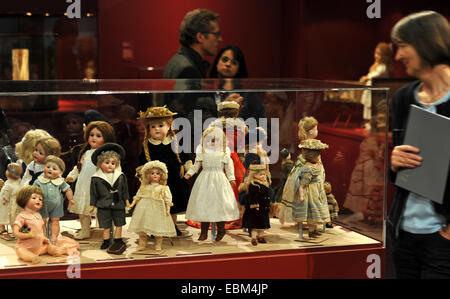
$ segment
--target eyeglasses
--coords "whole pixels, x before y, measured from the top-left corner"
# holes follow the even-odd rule
[[[218,32],[202,32],[205,34],[213,34],[217,39],[221,37],[221,31],[216,31]]]

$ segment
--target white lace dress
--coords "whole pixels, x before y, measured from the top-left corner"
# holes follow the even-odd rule
[[[202,168],[201,172],[196,179],[191,192],[186,212],[186,218],[191,221],[208,222],[215,222],[230,221],[240,219],[239,211],[234,193],[230,183],[231,180],[235,180],[233,162],[230,156],[230,150],[227,148],[225,153],[221,151],[214,151],[206,149],[203,154],[200,144],[196,150],[196,157],[195,162],[186,174],[192,175],[196,173]]]
[[[166,237],[173,237],[177,236],[175,226],[171,217],[166,211],[172,204],[172,196],[169,187],[165,185],[161,185],[157,183],[153,183],[148,185],[141,185],[135,197],[139,198],[135,208],[133,214],[128,230],[130,232],[138,233],[142,232],[150,235]]]
[[[89,211],[90,207],[90,186],[91,178],[96,171],[96,166],[92,162],[91,157],[95,149],[91,149],[86,151],[83,155],[81,159],[82,166],[81,168],[81,172],[78,172],[77,165],[66,177],[71,177],[77,180],[74,194],[73,198],[75,203],[75,205],[68,208],[71,213],[82,215],[90,215]]]

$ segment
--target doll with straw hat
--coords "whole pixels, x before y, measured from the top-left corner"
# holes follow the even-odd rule
[[[183,179],[184,174],[192,163],[190,155],[179,151],[178,141],[174,131],[171,127],[173,121],[173,117],[178,114],[171,111],[165,106],[161,107],[150,107],[145,111],[140,111],[138,119],[143,121],[145,126],[145,135],[141,153],[139,157],[139,165],[143,165],[148,162],[156,160],[160,161],[166,165],[168,172],[167,184],[172,194],[173,205],[170,212],[177,231],[177,236],[183,235],[176,225],[177,214],[184,212],[186,209],[189,197],[189,186],[187,180]]]

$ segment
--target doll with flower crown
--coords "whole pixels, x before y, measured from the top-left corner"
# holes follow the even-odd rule
[[[242,227],[247,228],[251,237],[251,244],[255,246],[259,243],[267,243],[264,237],[264,230],[270,228],[270,221],[269,216],[271,205],[271,201],[270,184],[268,178],[267,167],[263,164],[251,164],[249,167],[249,172],[244,181],[239,188],[239,190],[243,195],[240,199],[240,204],[244,206],[245,209],[242,220]]]
[[[129,232],[133,232],[139,234],[139,244],[137,248],[138,251],[145,250],[148,238],[148,235],[154,235],[156,242],[155,249],[159,254],[162,250],[162,245],[163,237],[176,237],[176,232],[175,227],[170,214],[170,208],[173,206],[171,193],[167,183],[168,172],[165,164],[157,160],[148,162],[140,169],[141,185],[137,193],[134,197],[132,203],[129,207],[130,209],[136,205],[128,230]]]
[[[35,148],[32,155],[33,159],[27,166],[24,173],[20,183],[21,186],[29,185],[33,185],[34,182],[43,172],[45,158],[50,155],[54,155],[59,156],[61,152],[61,146],[58,140],[51,136],[45,136],[38,139],[35,144]]]
[[[281,207],[278,216],[279,220],[282,225],[286,223],[292,224],[297,222],[292,218],[292,211],[293,203],[295,199],[301,197],[301,189],[297,189],[298,192],[294,192],[295,186],[295,182],[298,176],[300,169],[303,165],[305,161],[304,157],[300,154],[297,159],[287,178],[282,192],[281,201]],[[298,124],[298,132],[299,144],[304,140],[318,137],[317,136],[318,134],[317,126],[318,128],[318,121],[314,117],[310,116],[306,116],[301,119]]]
[[[187,181],[183,177],[188,168],[192,163],[190,155],[179,151],[178,141],[172,128],[173,116],[178,115],[165,107],[150,107],[144,112],[140,111],[138,119],[144,121],[145,129],[145,133],[142,150],[139,156],[139,165],[143,165],[148,162],[156,160],[160,161],[166,165],[168,172],[167,185],[169,186],[172,196],[173,205],[170,212],[177,231],[177,236],[183,235],[176,225],[177,219],[177,214],[184,212],[187,206],[189,197],[189,186]]]
[[[184,178],[189,179],[196,173],[202,169],[200,173],[196,179],[192,189],[186,213],[186,218],[192,221],[196,221],[201,222],[201,232],[198,240],[202,241],[207,239],[210,222],[216,223],[218,228],[217,230],[216,241],[222,240],[226,233],[225,226],[225,222],[239,219],[239,211],[234,193],[232,188],[235,184],[234,170],[233,163],[230,156],[230,149],[225,145],[227,144],[225,135],[222,129],[212,126],[205,130],[202,135],[201,143],[197,146],[195,162],[186,174]]]
[[[75,204],[68,207],[68,209],[71,213],[78,214],[81,226],[81,230],[74,234],[74,238],[80,240],[90,238],[91,229],[90,228],[91,224],[90,199],[90,188],[91,178],[96,170],[96,165],[94,165],[91,159],[93,152],[105,143],[110,142],[115,142],[115,135],[113,127],[108,123],[104,121],[91,121],[85,129],[84,136],[85,143],[82,145],[78,155],[76,165],[69,173],[66,178],[66,182],[71,183],[76,181],[76,185],[73,198]]]
[[[299,228],[302,228],[302,223],[307,222],[309,237],[313,238],[319,236],[318,226],[324,227],[325,224],[331,221],[328,206],[327,196],[324,187],[324,168],[320,159],[320,155],[323,150],[328,148],[328,145],[323,143],[319,140],[315,139],[306,139],[298,146],[301,150],[301,154],[305,162],[299,169],[294,188],[294,194],[301,188],[300,196],[294,198],[292,210],[292,216],[295,221],[299,223]]]

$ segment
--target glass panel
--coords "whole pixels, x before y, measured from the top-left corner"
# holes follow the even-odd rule
[[[318,139],[330,147],[320,154],[326,181],[330,182],[333,194],[339,209],[337,218],[333,215],[332,225],[323,231],[323,223],[312,228],[306,218],[300,227],[295,220],[281,223],[280,219],[284,220],[276,210],[278,217],[270,219],[271,228],[265,231],[266,244],[251,245],[249,234],[233,224],[227,224],[227,234],[222,241],[213,244],[210,229],[207,241],[197,241],[200,232],[199,224],[187,222],[184,213],[178,215],[177,224],[185,236],[163,239],[163,257],[186,257],[192,254],[223,254],[309,248],[327,248],[340,246],[373,245],[384,246],[385,185],[387,102],[387,89],[381,88],[371,89],[367,87],[340,82],[288,79],[265,79],[233,81],[233,88],[227,90],[223,81],[217,80],[160,80],[9,81],[0,81],[1,104],[10,123],[3,126],[3,150],[20,142],[27,130],[38,128],[46,130],[60,141],[66,166],[64,177],[79,163],[78,155],[69,153],[76,146],[84,143],[83,124],[87,119],[87,111],[96,110],[109,120],[115,129],[117,142],[126,149],[126,158],[121,169],[127,176],[130,199],[135,195],[141,183],[135,176],[137,167],[143,164],[140,157],[145,136],[145,127],[142,121],[137,120],[138,112],[156,104],[161,105],[168,104],[167,99],[177,99],[181,105],[190,100],[195,100],[196,112],[180,110],[173,123],[179,142],[179,150],[191,156],[193,163],[196,159],[193,151],[199,143],[202,132],[212,120],[207,118],[217,115],[217,103],[238,92],[244,99],[240,113],[250,130],[260,125],[267,134],[267,140],[263,141],[262,148],[267,153],[275,201],[280,202],[283,198],[283,182],[288,174],[286,160],[282,158],[281,151],[286,148],[294,164],[300,154],[298,131],[298,123],[305,116],[312,116],[318,120]],[[127,231],[131,218],[129,213],[123,235],[128,248],[122,256],[115,256],[101,249],[102,231],[93,217],[92,221],[91,238],[80,241],[81,263],[90,263],[119,257],[140,259],[154,256],[155,239],[150,239],[145,251],[137,251],[138,234]],[[69,212],[65,201],[64,216],[59,223],[64,236],[73,236],[80,228],[77,215]],[[17,258],[14,251],[15,241],[0,240],[0,252],[6,257],[4,265],[12,267],[25,263]],[[364,107],[360,102],[364,92],[370,92],[373,104],[369,114],[364,114]],[[302,182],[304,197],[313,200],[315,195]],[[44,265],[55,262],[57,258],[46,255],[42,258]],[[257,107],[261,108],[266,117],[253,119]],[[239,158],[244,159],[246,152],[244,147],[236,150]],[[191,189],[201,175],[189,180]],[[321,236],[309,236],[309,231],[317,230]],[[248,103],[255,105],[246,110]],[[72,185],[76,193],[77,185]]]

